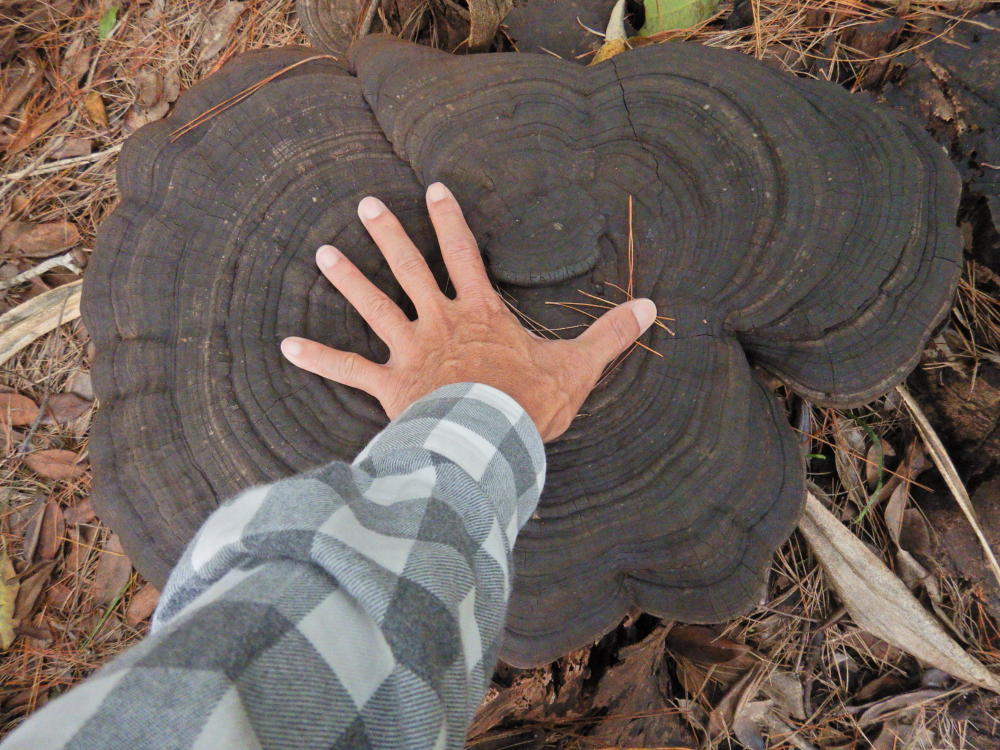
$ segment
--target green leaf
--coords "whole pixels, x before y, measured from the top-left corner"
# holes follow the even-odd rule
[[[110,35],[116,24],[119,7],[119,2],[114,2],[108,8],[100,20],[98,30],[98,36],[101,40],[105,39]]]
[[[716,11],[720,0],[644,0],[645,12],[645,22],[639,33],[643,36],[648,36],[659,32],[676,29],[684,29],[694,26],[712,16]]]

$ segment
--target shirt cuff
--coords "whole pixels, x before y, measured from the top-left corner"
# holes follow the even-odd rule
[[[516,503],[516,521],[518,530],[528,521],[535,510],[544,484],[546,465],[544,445],[533,420],[516,400],[499,389],[480,383],[457,383],[441,387],[416,401],[370,442],[354,461],[355,466],[366,469],[374,462],[380,464],[391,458],[387,453],[413,447],[426,450],[456,465],[498,499],[512,497]]]

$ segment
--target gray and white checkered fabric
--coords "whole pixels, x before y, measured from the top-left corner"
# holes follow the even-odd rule
[[[414,404],[371,442],[353,464],[333,463],[273,484],[251,489],[221,506],[204,524],[173,572],[161,599],[150,637],[32,717],[2,744],[2,750],[186,748],[209,750],[225,748],[458,748],[494,667],[511,581],[511,550],[517,533],[533,512],[545,477],[544,449],[537,430],[522,408],[506,394],[479,383],[444,386]]]

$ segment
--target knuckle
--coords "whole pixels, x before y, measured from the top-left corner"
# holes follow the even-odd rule
[[[479,250],[478,246],[473,238],[468,236],[461,236],[456,238],[449,243],[449,249],[453,254],[463,256],[474,257],[479,255]]]
[[[421,274],[426,267],[426,263],[423,258],[417,253],[412,253],[407,255],[399,261],[398,265],[399,275],[406,277],[415,277]]]
[[[355,353],[345,353],[340,359],[336,369],[339,376],[345,379],[352,379],[356,377],[361,369],[362,361],[362,357]]]
[[[372,294],[365,304],[365,309],[370,317],[378,319],[386,319],[391,313],[393,305],[389,299],[380,294]]]
[[[619,346],[623,347],[631,343],[634,337],[631,330],[627,325],[623,317],[619,315],[613,315],[609,321],[611,334],[615,341]]]

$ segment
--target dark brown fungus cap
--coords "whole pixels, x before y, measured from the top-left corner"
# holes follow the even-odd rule
[[[354,38],[360,19],[361,10],[364,0],[300,0],[296,0],[296,15],[311,44],[325,51],[337,54],[343,54],[347,52]]]
[[[301,65],[172,143],[169,132],[248,85],[312,53],[284,48],[240,56],[183,96],[170,119],[144,127],[126,144],[118,169],[123,202],[103,227],[85,285],[84,315],[98,347],[93,376],[103,406],[92,436],[96,504],[144,575],[160,585],[189,538],[222,497],[333,458],[350,459],[385,422],[371,398],[297,370],[280,358],[278,340],[297,333],[376,358],[385,350],[312,264],[315,247],[332,241],[398,300],[402,295],[356,218],[356,203],[365,194],[381,195],[439,267],[423,206],[422,185],[442,179],[460,198],[500,286],[523,313],[553,328],[581,323],[580,315],[545,302],[583,300],[576,290],[620,300],[608,283],[627,284],[628,198],[633,195],[634,288],[675,320],[673,336],[656,327],[645,339],[663,358],[637,350],[593,393],[565,436],[548,446],[548,478],[537,516],[522,532],[515,551],[516,577],[502,657],[517,666],[542,662],[600,636],[631,607],[690,622],[717,622],[746,611],[759,599],[770,557],[796,524],[804,492],[802,452],[781,408],[756,373],[762,367],[817,404],[858,405],[884,392],[912,369],[929,332],[947,310],[959,275],[958,178],[941,149],[916,127],[833,85],[790,78],[739,54],[679,42],[645,47],[588,69],[540,55],[451,56],[384,37],[369,37],[353,49],[350,74],[326,59]]]

